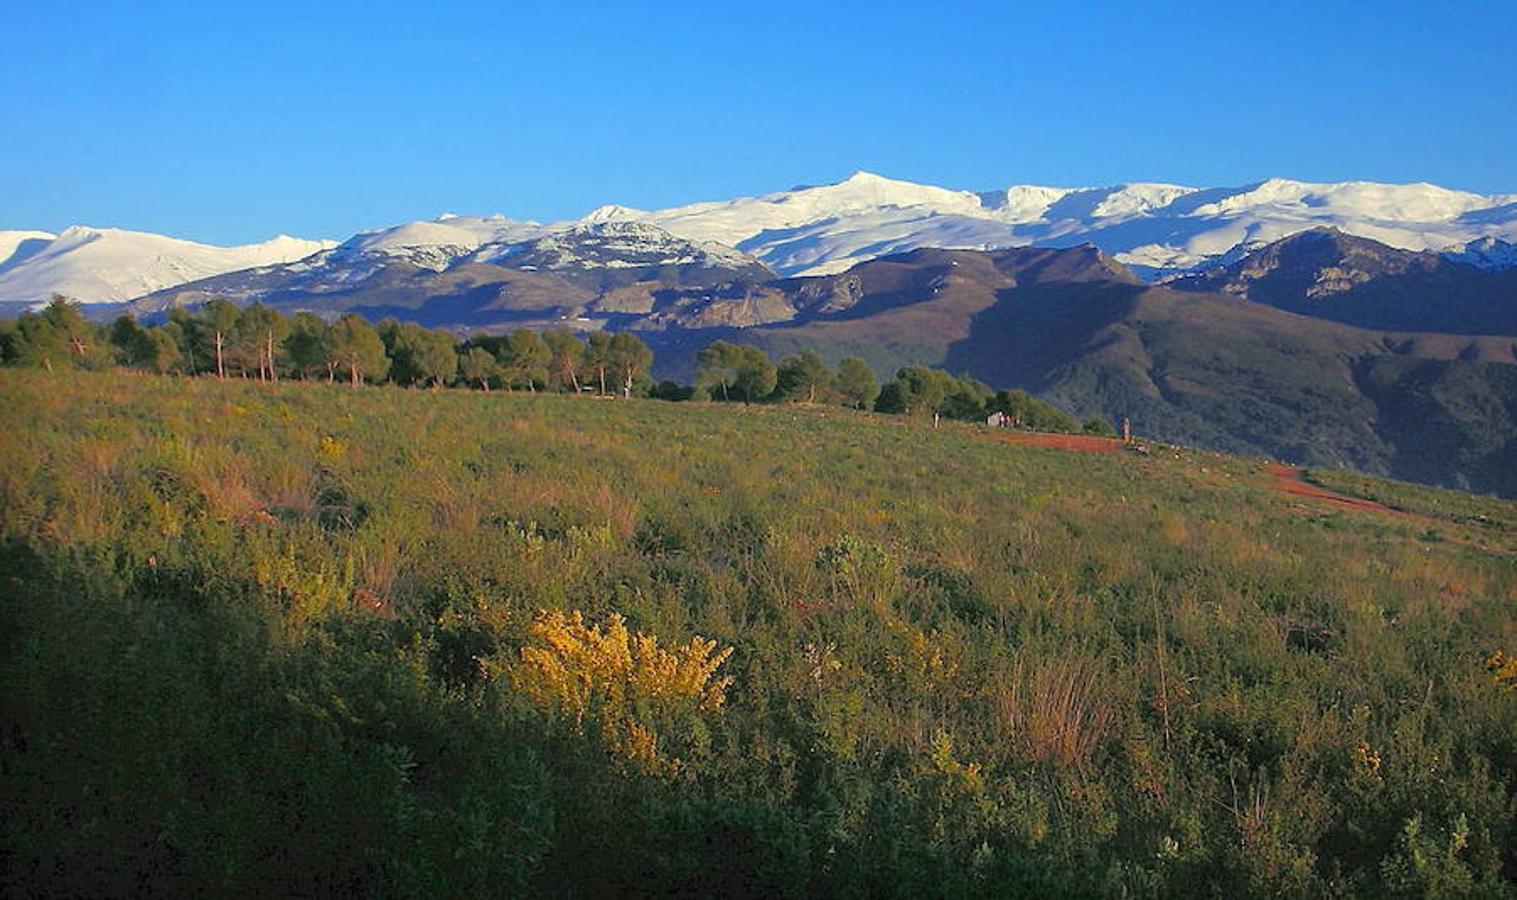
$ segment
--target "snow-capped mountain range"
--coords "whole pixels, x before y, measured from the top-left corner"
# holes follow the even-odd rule
[[[1468,242],[1486,239],[1517,241],[1517,194],[1488,196],[1450,190],[1429,184],[1390,185],[1365,182],[1318,184],[1275,179],[1238,188],[1196,188],[1168,184],[1136,183],[1106,188],[1059,188],[1024,186],[979,193],[919,185],[860,172],[837,184],[647,213],[603,208],[590,215],[652,222],[676,234],[732,244],[786,274],[828,274],[844,270],[864,259],[926,246],[962,249],[985,249],[1024,245],[1072,246],[1089,242],[1146,275],[1175,273],[1234,256],[1300,231],[1328,226],[1405,249],[1459,252]]]
[[[540,291],[593,295],[641,283],[669,287],[711,287],[732,283],[760,283],[776,279],[776,273],[757,259],[723,244],[682,239],[648,223],[619,221],[574,222],[545,226],[493,217],[445,216],[433,222],[419,222],[364,234],[294,262],[251,267],[163,289],[128,302],[123,311],[149,316],[173,307],[198,305],[211,297],[223,297],[240,304],[253,302],[286,303],[302,298],[314,304],[324,298],[364,294],[393,303],[403,296],[412,304],[460,292],[487,290],[502,304],[514,285],[535,284]]]
[[[570,268],[579,267],[629,268],[652,265],[743,266],[754,264],[752,257],[713,239],[680,237],[650,222],[629,217],[604,217],[596,213],[579,220],[545,225],[508,219],[501,216],[479,217],[446,214],[433,221],[419,221],[359,234],[333,249],[329,261],[350,265],[362,259],[399,258],[419,267],[440,271],[460,261],[491,263],[511,262],[514,267]]]
[[[249,267],[298,260],[334,245],[331,241],[307,240],[281,235],[263,243],[229,247],[214,246],[147,233],[108,228],[71,227],[56,235],[38,231],[0,231],[0,301],[44,301],[56,293],[86,302],[120,302],[173,285]]]
[[[490,262],[519,267],[691,265],[736,269],[760,261],[782,275],[834,274],[871,258],[923,247],[983,249],[1028,245],[1065,246],[1091,243],[1152,279],[1235,260],[1250,250],[1309,228],[1331,227],[1400,248],[1440,252],[1454,260],[1490,269],[1517,266],[1517,194],[1481,195],[1426,184],[1312,183],[1275,179],[1235,188],[1197,188],[1171,184],[1136,183],[1104,188],[1058,188],[1022,185],[986,192],[954,190],[858,172],[839,183],[652,211],[605,205],[579,220],[547,224],[503,218],[448,215],[360,233],[339,245],[282,236],[261,244],[224,248],[118,229],[70,228],[55,236],[42,232],[0,231],[0,300],[36,302],[58,292],[87,302],[122,301],[222,273],[303,261],[288,271],[338,267],[344,280],[364,272],[365,262],[396,259],[439,272],[461,262]]]

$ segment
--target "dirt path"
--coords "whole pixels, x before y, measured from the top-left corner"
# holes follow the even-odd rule
[[[1338,494],[1303,480],[1303,470],[1279,463],[1267,463],[1265,467],[1276,490],[1289,495],[1310,498],[1336,507],[1371,512],[1419,523],[1440,529],[1459,529],[1457,523],[1428,516],[1394,509],[1372,501]],[[1482,552],[1507,557],[1517,557],[1512,548],[1494,545],[1480,536],[1479,530],[1461,529],[1455,532],[1443,534],[1438,540],[1473,548]]]
[[[1415,518],[1408,513],[1390,508],[1373,501],[1346,496],[1326,489],[1306,481],[1302,469],[1279,463],[1267,463],[1264,468],[1271,477],[1271,485],[1275,490],[1286,494],[1314,499],[1337,507],[1377,513],[1405,519]]]
[[[1335,507],[1375,513],[1406,519],[1418,518],[1402,511],[1392,509],[1376,502],[1336,493],[1306,481],[1302,469],[1279,463],[1266,463],[1265,470],[1270,477],[1270,487],[1278,493],[1315,500]],[[996,439],[1013,444],[1091,453],[1120,453],[1124,445],[1120,439],[1083,435],[1008,431],[994,434]]]
[[[1448,527],[1451,523],[1425,516],[1394,509],[1373,501],[1341,494],[1308,482],[1304,477],[1304,469],[1280,463],[1265,463],[1264,470],[1269,479],[1268,486],[1279,494],[1311,500],[1333,507],[1377,514],[1403,520],[1426,523],[1431,526]],[[1083,435],[1040,433],[1013,431],[993,433],[993,439],[1013,444],[1091,453],[1116,453],[1124,451],[1122,440]],[[1502,556],[1517,557],[1511,548],[1492,546],[1486,542],[1467,535],[1446,535],[1440,539]]]

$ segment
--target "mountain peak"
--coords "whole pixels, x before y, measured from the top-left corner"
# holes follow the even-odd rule
[[[37,301],[57,293],[85,302],[125,301],[165,288],[225,272],[297,260],[330,246],[330,242],[301,240],[287,237],[242,246],[220,247],[145,232],[75,225],[27,252],[23,258],[0,271],[0,300]]]
[[[1517,268],[1517,245],[1493,236],[1486,236],[1462,245],[1456,244],[1444,249],[1441,255],[1446,259],[1490,271],[1500,271]]]
[[[1318,225],[1282,239],[1281,243],[1292,242],[1298,242],[1331,238],[1337,239],[1348,236],[1342,229],[1335,225]]]
[[[57,234],[57,240],[74,242],[94,239],[111,232],[119,232],[119,229],[99,228],[83,225],[70,225]]]
[[[579,220],[585,223],[598,223],[620,221],[633,221],[642,219],[649,215],[646,211],[617,204],[605,204],[594,209]]]

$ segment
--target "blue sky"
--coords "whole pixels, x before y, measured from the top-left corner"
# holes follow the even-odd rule
[[[1276,175],[1306,180],[1428,181],[1481,192],[1517,192],[1517,2],[1215,3],[775,3],[414,4],[9,4],[0,15],[0,228],[60,229],[75,222],[156,231],[217,243],[259,240],[280,232],[340,239],[357,230],[450,211],[546,220],[577,216],[604,202],[660,207],[837,180],[857,170],[978,191],[1020,183],[1103,185],[1138,180],[1233,186]]]

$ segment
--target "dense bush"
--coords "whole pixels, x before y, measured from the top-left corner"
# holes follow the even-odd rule
[[[1256,464],[1204,454],[1076,455],[985,440],[970,426],[927,427],[823,406],[605,403],[558,397],[142,377],[67,371],[0,371],[0,402],[14,425],[0,434],[0,710],[0,857],[6,894],[819,894],[890,895],[1289,894],[1511,896],[1517,876],[1517,695],[1501,666],[1517,649],[1517,542],[1509,505],[1480,500],[1491,513],[1439,520],[1436,542],[1422,520],[1307,508],[1273,492]]]

